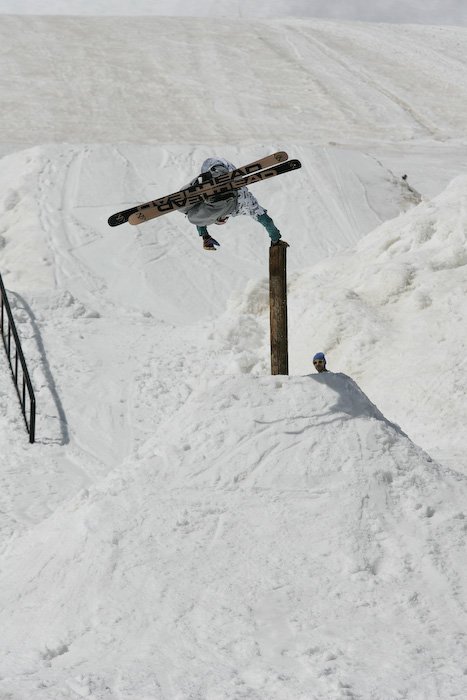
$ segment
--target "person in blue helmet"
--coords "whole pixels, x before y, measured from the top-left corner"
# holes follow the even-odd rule
[[[313,360],[313,364],[318,373],[327,372],[326,365],[326,360],[325,356],[323,352],[319,352],[314,355]]]
[[[208,231],[207,226],[214,224],[218,225],[225,224],[229,218],[244,215],[250,216],[264,227],[269,236],[272,245],[289,246],[286,242],[281,239],[281,233],[268,213],[245,186],[224,195],[220,198],[207,199],[186,209],[181,210],[187,217],[190,222],[196,226],[198,234],[202,239],[204,250],[215,251],[220,244],[211,235]],[[215,177],[234,170],[235,166],[224,158],[212,157],[205,160],[201,167],[201,173],[211,172]],[[196,183],[197,178],[189,184]]]

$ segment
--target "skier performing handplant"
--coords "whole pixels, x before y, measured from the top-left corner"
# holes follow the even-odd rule
[[[202,164],[202,173],[189,184],[180,190],[147,202],[114,213],[108,219],[109,226],[119,226],[126,223],[137,225],[176,211],[184,212],[190,221],[197,226],[198,232],[203,239],[203,247],[207,250],[215,250],[218,243],[207,231],[208,225],[225,223],[229,217],[245,214],[249,215],[265,227],[271,239],[271,245],[288,246],[286,242],[281,240],[281,235],[272,219],[249,191],[246,186],[302,168],[298,159],[288,159],[288,155],[284,150],[260,158],[249,164],[236,168],[228,161],[222,158],[209,158]]]
[[[196,225],[199,236],[202,237],[204,250],[215,251],[220,244],[208,231],[207,227],[213,224],[220,225],[225,224],[229,218],[241,215],[248,215],[261,224],[266,230],[271,240],[271,245],[289,246],[286,242],[281,239],[281,233],[274,223],[273,219],[268,215],[267,210],[262,207],[247,187],[243,187],[220,195],[215,195],[182,210],[192,224]],[[212,157],[205,160],[201,167],[201,175],[210,172],[214,178],[235,170],[235,166],[226,159],[217,157]],[[187,187],[193,185],[199,178],[195,178]]]

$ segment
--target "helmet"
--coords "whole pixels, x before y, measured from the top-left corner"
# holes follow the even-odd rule
[[[319,352],[315,354],[312,361],[321,360],[325,362],[327,361],[323,352]]]

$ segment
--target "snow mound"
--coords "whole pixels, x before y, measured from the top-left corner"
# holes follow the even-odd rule
[[[464,418],[467,383],[465,370],[467,350],[464,329],[467,325],[467,309],[464,302],[467,291],[467,177],[463,175],[454,179],[441,194],[384,223],[359,241],[355,247],[296,273],[292,270],[288,279],[289,345],[289,365],[292,376],[310,372],[312,355],[318,350],[327,353],[329,369],[347,371],[370,393],[387,416],[403,424],[410,436],[436,458],[467,474]],[[248,284],[230,299],[225,313],[216,320],[214,336],[218,344],[218,360],[226,372],[266,374],[270,366],[268,280],[264,277]],[[291,236],[288,257],[293,260],[296,242]]]
[[[206,487],[228,489],[305,489],[316,483],[317,476],[326,478],[345,468],[344,461],[352,465],[358,450],[359,437],[354,445],[355,427],[349,419],[358,418],[385,422],[383,417],[361,392],[351,379],[344,375],[330,374],[301,378],[224,379],[214,387],[208,382],[205,389],[196,391],[163,429],[166,446],[164,453],[164,468],[159,466],[159,477],[172,487]],[[346,433],[347,454],[339,464],[333,454],[336,439],[335,426],[342,435]],[[394,426],[394,435],[401,431]],[[155,450],[158,455],[157,440]]]
[[[463,329],[467,326],[467,308],[464,301],[467,290],[467,176],[461,175],[439,196],[382,225],[359,242],[353,250],[321,263],[291,279],[289,295],[290,322],[291,372],[304,373],[310,366],[311,348],[325,351],[331,360],[330,369],[345,368],[377,402],[386,415],[404,424],[413,438],[439,459],[454,449],[463,461],[458,466],[465,469],[465,432],[462,426],[467,389],[465,367],[467,348]]]
[[[465,662],[466,548],[465,510],[467,479],[438,466],[382,415],[348,376],[330,373],[299,378],[246,376],[205,381],[128,463],[66,505],[20,539],[13,541],[3,560],[0,580],[2,651],[0,690],[8,694],[16,674],[22,674],[24,694],[39,700],[85,696],[97,699],[164,698],[307,698],[313,683],[313,697],[324,700],[354,697],[447,697],[466,690]],[[426,671],[441,659],[449,659],[450,666],[433,676]],[[380,640],[369,648],[368,639]]]

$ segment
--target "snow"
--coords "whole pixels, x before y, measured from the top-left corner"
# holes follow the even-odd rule
[[[82,4],[49,2],[33,17],[34,4],[2,1],[1,35],[0,266],[32,377],[38,404],[37,443],[30,446],[3,351],[0,360],[0,697],[10,700],[240,700],[446,699],[467,697],[466,635],[466,518],[467,470],[465,427],[467,247],[466,30],[460,27],[389,25],[298,18],[305,3],[255,3],[256,20],[241,15],[242,4],[207,3],[197,3],[196,18],[186,16],[192,4],[173,2],[172,17],[157,16],[164,3],[103,4]],[[302,170],[251,187],[288,240],[289,377],[269,377],[268,240],[262,228],[242,217],[215,231],[221,246],[215,255],[204,253],[192,227],[177,213],[137,227],[107,227],[107,216],[121,208],[173,191],[193,177],[206,157],[218,154],[239,165],[282,148],[302,161]],[[310,357],[319,349],[327,353],[329,374],[314,374]]]
[[[239,144],[256,148],[270,144],[284,146],[337,144],[358,145],[407,144],[408,150],[421,143],[452,144],[465,138],[464,108],[467,101],[464,28],[334,23],[322,20],[261,20],[217,18],[117,17],[35,17],[3,16],[0,25],[3,69],[0,78],[0,107],[16,115],[2,124],[1,142],[34,145],[52,142],[202,145],[210,156],[213,148]],[[198,163],[187,161],[186,147],[183,161],[187,171]]]
[[[310,683],[316,697],[400,697],[417,697],[422,678],[425,693],[436,689],[443,698],[465,687],[462,608],[466,581],[458,575],[465,562],[464,479],[437,466],[398,429],[387,421],[345,374],[323,376],[202,379],[177,413],[162,424],[139,451],[138,460],[122,465],[90,490],[85,490],[28,533],[4,558],[5,572],[1,590],[8,612],[2,616],[2,643],[7,665],[22,674],[24,695],[48,699],[59,684],[61,695],[95,697],[309,697]],[[435,671],[440,646],[449,658],[449,667]],[[18,575],[28,581],[21,597],[15,587]],[[37,610],[38,624],[31,627],[31,609]],[[25,650],[23,630],[28,627],[28,644]]]
[[[93,3],[84,0],[0,0],[0,13],[21,15],[136,16],[208,17],[250,18],[278,17],[325,18],[340,20],[441,25],[467,25],[467,10],[463,0],[411,0],[409,5],[405,0],[372,0],[371,4],[364,0],[327,0],[326,4],[319,0],[228,0],[197,0],[195,5],[192,0],[134,0],[130,3],[126,0],[93,0]]]

